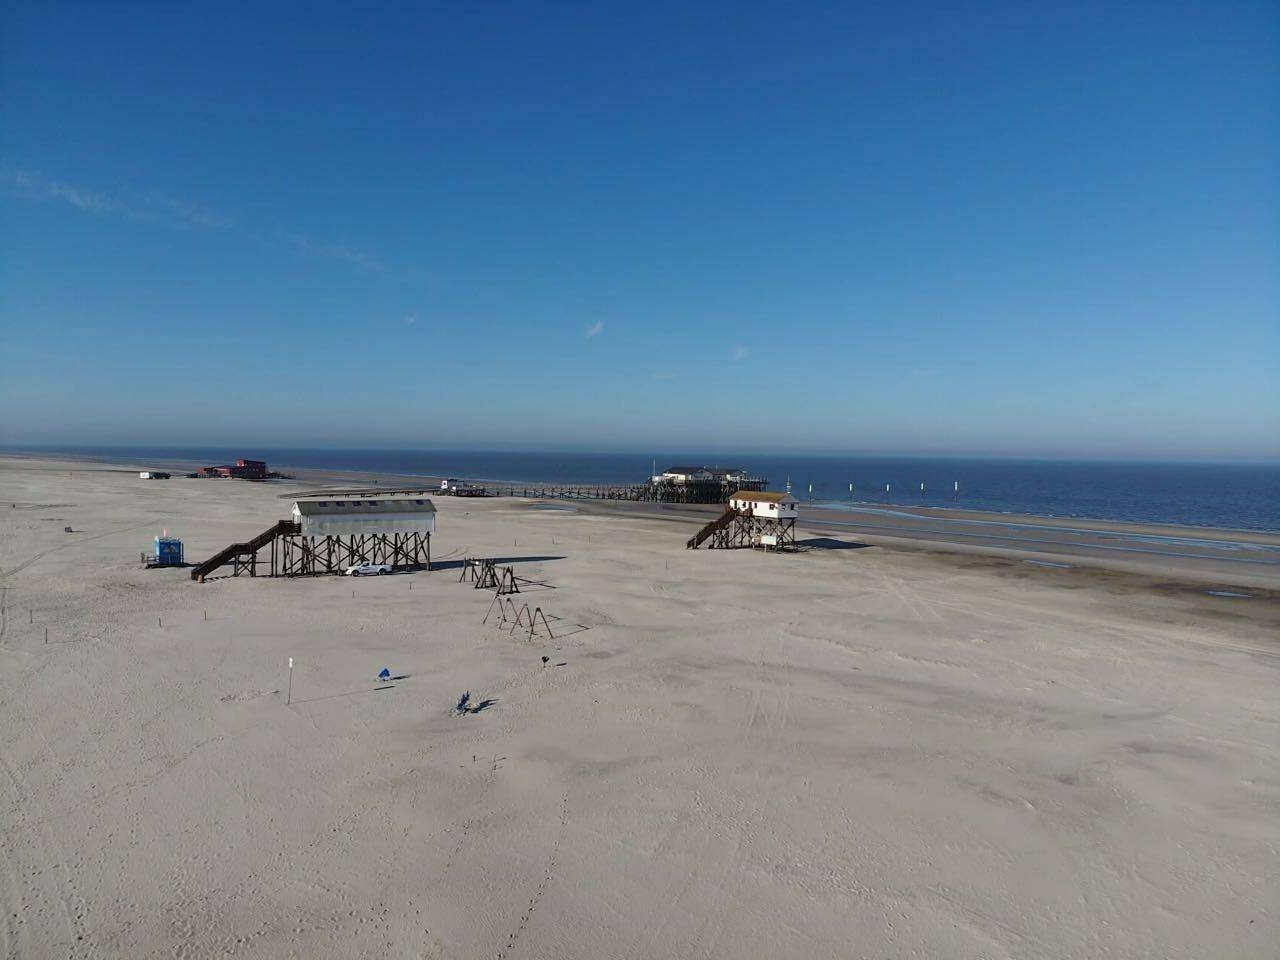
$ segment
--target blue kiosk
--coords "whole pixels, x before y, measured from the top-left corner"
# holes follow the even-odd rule
[[[154,565],[159,566],[182,566],[184,562],[183,557],[183,544],[181,539],[167,536],[156,536],[155,541],[155,556]]]

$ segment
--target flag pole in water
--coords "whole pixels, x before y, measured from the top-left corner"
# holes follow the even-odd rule
[[[953,499],[958,500],[958,481],[954,481],[954,488]]]
[[[289,674],[288,677],[288,687],[286,705],[291,704],[291,692],[292,676],[294,664],[294,659],[289,656],[288,661]]]
[[[925,483],[921,481],[920,488],[920,493],[922,497],[924,496],[925,492]]]
[[[885,502],[887,503],[889,499],[890,487],[890,483],[887,482],[885,485]]]
[[[849,493],[851,502],[854,498],[855,487],[854,483],[850,482],[849,485]]]

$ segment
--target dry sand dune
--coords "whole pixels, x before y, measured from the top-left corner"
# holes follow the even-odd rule
[[[143,571],[137,556],[166,525],[198,559],[285,516],[279,487],[214,481],[145,482],[98,466],[0,459],[0,946],[8,957],[987,957],[1276,957],[1280,896],[1279,605],[1271,594],[1235,599],[1130,578],[888,548],[818,549],[793,557],[684,550],[681,524],[497,501],[442,500],[433,551],[445,570],[362,580],[222,578],[197,586],[181,571]],[[466,554],[510,557],[532,584],[521,597],[551,612],[559,639],[529,641],[481,623],[491,595],[460,583],[451,562]],[[452,709],[465,690],[480,709],[460,716]],[[291,704],[286,705],[287,658],[295,657]],[[374,681],[384,664],[398,679]]]

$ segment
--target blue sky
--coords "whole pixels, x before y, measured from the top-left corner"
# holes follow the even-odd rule
[[[1154,4],[484,4],[236,6],[8,4],[0,18],[0,443],[247,443],[474,448],[687,449],[1272,459],[1280,453],[1280,13],[1274,3]]]

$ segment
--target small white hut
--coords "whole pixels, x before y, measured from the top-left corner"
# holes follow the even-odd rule
[[[731,496],[729,506],[738,512],[765,519],[795,519],[798,515],[796,499],[790,493],[762,491],[739,491]]]

